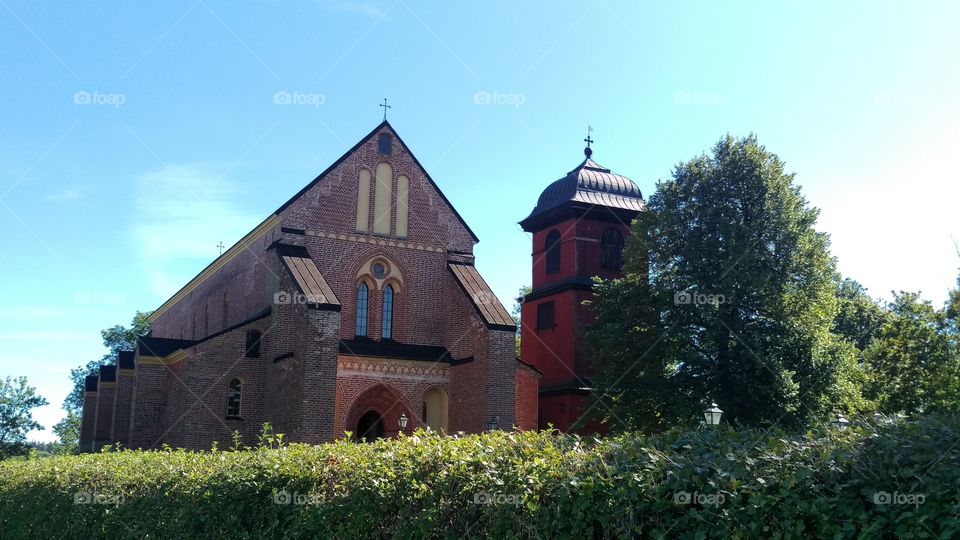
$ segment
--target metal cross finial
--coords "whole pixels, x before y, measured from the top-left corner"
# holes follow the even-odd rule
[[[583,140],[587,143],[587,147],[589,148],[591,144],[591,143],[595,141],[590,137],[590,135],[593,131],[593,130],[592,126],[588,125],[588,130],[587,128],[588,133],[587,137]]]
[[[218,243],[217,247],[219,248],[220,254],[221,255],[222,255],[224,248],[222,241]]]
[[[392,108],[392,106],[388,105],[387,102],[387,98],[384,98],[384,103],[379,105],[379,106],[384,108],[384,121],[386,121],[387,117],[387,109]]]

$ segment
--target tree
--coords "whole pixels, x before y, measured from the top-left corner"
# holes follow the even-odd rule
[[[864,353],[870,381],[865,390],[866,397],[876,401],[880,410],[888,414],[897,413],[911,414],[933,410],[960,411],[960,361],[956,341],[952,339],[945,312],[935,310],[929,301],[921,299],[918,293],[900,292],[889,305],[890,316],[877,337]]]
[[[837,409],[862,407],[859,389],[863,376],[857,367],[855,347],[831,332],[837,309],[836,289],[839,282],[827,235],[814,229],[819,210],[810,207],[777,156],[769,152],[752,135],[738,140],[727,135],[714,146],[711,156],[703,155],[676,167],[671,180],[660,183],[635,222],[626,250],[625,278],[598,283],[594,305],[598,323],[587,333],[593,344],[594,396],[607,406],[593,409],[610,412],[603,419],[617,427],[630,427],[655,431],[669,425],[697,422],[704,406],[715,400],[726,413],[725,419],[750,424],[781,423],[795,425],[826,416]]]
[[[46,399],[36,394],[36,389],[28,385],[27,377],[21,377],[14,379],[8,377],[0,383],[0,459],[25,452],[27,448],[26,444],[26,437],[28,432],[34,429],[42,429],[42,425],[32,419],[32,409],[49,404]]]
[[[73,454],[78,453],[81,421],[80,415],[72,411],[68,411],[66,416],[61,421],[54,425],[53,430],[59,441],[55,450],[58,453]]]
[[[838,310],[833,326],[834,332],[855,345],[858,351],[863,351],[878,335],[882,326],[886,322],[888,314],[880,303],[868,295],[866,289],[858,282],[849,278],[843,280],[837,288]]]
[[[129,328],[119,324],[101,331],[103,342],[108,351],[103,357],[71,370],[70,377],[73,383],[73,388],[64,401],[63,408],[78,415],[82,412],[84,385],[86,376],[96,374],[101,366],[116,362],[119,352],[125,350],[134,350],[137,338],[146,335],[149,331],[149,312],[138,312],[134,315]]]
[[[516,358],[521,358],[521,319],[522,303],[524,300],[526,295],[532,291],[532,286],[525,285],[520,287],[518,293],[517,302],[514,303],[512,310],[511,315],[517,327],[515,337],[515,354]]]

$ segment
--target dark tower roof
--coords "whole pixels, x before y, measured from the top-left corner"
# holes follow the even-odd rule
[[[637,185],[627,177],[616,174],[592,160],[590,148],[585,148],[586,159],[562,178],[550,184],[541,194],[537,204],[529,216],[519,223],[527,230],[535,229],[537,223],[551,220],[551,217],[562,214],[564,210],[580,207],[584,209],[597,206],[608,208],[616,213],[625,212],[634,214],[645,208],[641,192]]]

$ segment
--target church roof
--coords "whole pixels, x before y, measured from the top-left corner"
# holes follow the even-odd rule
[[[478,313],[489,327],[498,329],[515,330],[516,326],[512,318],[473,265],[450,263],[449,268],[464,291],[469,295]]]
[[[352,339],[339,341],[339,354],[347,356],[380,357],[398,359],[424,361],[436,363],[458,363],[444,346],[419,345],[403,343],[392,340],[385,340],[375,341],[368,338],[359,337]]]
[[[521,225],[525,227],[547,216],[571,205],[588,207],[597,206],[632,212],[640,212],[644,207],[642,194],[638,186],[629,178],[615,173],[592,160],[592,149],[585,149],[586,158],[577,167],[570,171],[563,177],[553,182],[541,193],[536,206],[528,217],[521,221]]]
[[[321,273],[305,247],[301,246],[280,245],[276,248],[278,255],[308,304],[318,306],[341,306],[339,301]]]
[[[186,349],[196,344],[198,341],[191,340],[164,338],[149,336],[143,336],[137,339],[137,349],[140,356],[161,357],[165,357],[172,353],[182,349]]]

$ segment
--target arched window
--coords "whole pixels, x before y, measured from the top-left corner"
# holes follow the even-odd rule
[[[620,231],[614,228],[609,228],[602,233],[601,240],[602,257],[601,263],[603,268],[609,269],[620,270],[623,265],[623,258],[624,238]]]
[[[371,183],[371,172],[365,169],[361,169],[358,178],[358,190],[356,220],[356,230],[366,232],[369,228],[369,214]]]
[[[561,240],[560,233],[556,230],[552,230],[547,236],[545,244],[546,258],[546,273],[550,274],[559,272],[561,264]]]
[[[361,282],[358,287],[357,298],[356,328],[355,333],[356,336],[367,336],[368,302],[368,287],[365,282]]]
[[[392,167],[386,163],[380,163],[376,169],[375,177],[374,200],[374,217],[373,232],[377,234],[389,235],[391,231],[392,192],[393,174]]]
[[[227,403],[227,417],[239,417],[241,413],[242,382],[238,379],[233,379],[229,384]]]
[[[394,291],[393,286],[389,285],[384,289],[383,304],[382,331],[382,339],[392,339],[393,317]]]

